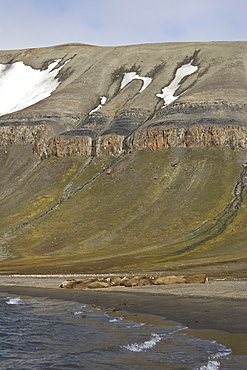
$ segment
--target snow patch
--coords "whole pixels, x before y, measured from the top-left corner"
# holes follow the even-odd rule
[[[26,65],[22,62],[16,62],[12,64],[0,64],[0,116],[5,114],[14,112],[23,109],[36,103],[50,96],[60,83],[57,77],[57,74],[63,66],[71,60],[68,60],[59,67],[55,67],[60,63],[61,59],[58,59],[50,64],[46,70],[40,70],[34,69],[30,66]]]
[[[143,77],[139,76],[136,72],[127,72],[126,74],[125,72],[123,79],[121,83],[120,90],[122,89],[129,83],[133,80],[136,79],[142,80],[143,82],[143,84],[139,92],[141,93],[141,92],[145,90],[148,85],[152,82],[152,78],[148,77]]]
[[[94,109],[91,111],[90,111],[89,115],[90,115],[95,112],[102,108],[102,106],[106,103],[107,99],[105,96],[103,96],[99,98],[101,99],[101,100],[99,105]]]
[[[156,96],[164,100],[164,104],[165,103],[162,107],[163,108],[165,107],[180,97],[180,95],[176,96],[174,96],[176,90],[180,87],[180,83],[183,78],[194,73],[198,70],[198,66],[196,66],[192,65],[193,60],[189,63],[184,65],[177,69],[174,80],[170,83],[170,85],[162,89],[162,94],[156,94]]]

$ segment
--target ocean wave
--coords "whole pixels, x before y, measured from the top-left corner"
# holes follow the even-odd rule
[[[205,365],[200,366],[198,370],[219,370],[221,365],[219,358],[224,357],[222,356],[227,356],[232,352],[231,349],[225,349],[224,351],[220,352],[217,353],[210,357],[210,358],[207,364]]]
[[[22,303],[22,301],[20,297],[14,297],[12,298],[8,297],[6,303],[12,305],[17,305],[21,303]]]
[[[125,348],[130,351],[135,352],[142,352],[152,348],[156,346],[156,344],[162,340],[162,336],[154,333],[152,333],[151,336],[150,340],[148,340],[142,343],[137,343],[137,342],[130,344],[122,346],[124,348]]]
[[[74,315],[77,315],[84,314],[84,311],[78,311],[74,312]]]
[[[145,323],[134,323],[131,325],[127,325],[126,328],[131,328],[129,329],[140,327],[146,325]]]
[[[118,322],[123,320],[123,317],[115,317],[109,320],[110,323]]]
[[[210,361],[206,364],[208,365],[204,365],[199,368],[199,370],[216,370],[220,369],[220,362],[217,360],[208,360]]]

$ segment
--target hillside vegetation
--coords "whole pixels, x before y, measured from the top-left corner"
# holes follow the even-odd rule
[[[221,274],[241,276],[245,273],[245,263],[247,255],[245,245],[246,231],[245,190],[236,198],[234,191],[244,169],[240,164],[243,154],[226,148],[192,149],[176,148],[153,151],[145,150],[127,154],[119,158],[96,158],[90,159],[79,157],[50,158],[37,163],[22,146],[1,154],[1,169],[10,175],[1,196],[1,238],[14,258],[1,262],[1,271],[20,273],[55,273],[136,272],[201,271],[216,275]],[[19,168],[21,172],[19,182],[10,173],[9,166]]]

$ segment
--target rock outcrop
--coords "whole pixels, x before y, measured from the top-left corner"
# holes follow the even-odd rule
[[[20,110],[21,104],[11,105],[11,94],[8,99],[9,111],[5,106],[0,114],[1,145],[8,145],[14,143],[33,143],[33,153],[42,157],[80,155],[84,156],[97,155],[118,155],[127,150],[168,148],[175,146],[190,147],[227,146],[231,148],[246,148],[247,106],[245,99],[247,88],[245,69],[247,50],[247,42],[217,42],[215,43],[177,43],[124,46],[116,48],[74,44],[62,45],[55,47],[15,51],[0,51],[0,64],[7,81],[10,74],[16,73],[12,66],[17,63],[31,67],[34,73],[45,73],[45,82],[55,84],[49,96],[33,104],[33,91],[27,91],[23,98],[26,107]]]
[[[144,149],[155,150],[164,148],[179,147],[189,148],[192,147],[198,148],[215,147],[227,147],[233,149],[247,149],[247,127],[236,125],[201,125],[203,124],[184,127],[164,126],[166,127],[154,127],[138,129],[132,134],[126,138],[116,134],[110,134],[101,136],[95,140],[88,136],[74,135],[76,136],[60,135],[50,138],[49,139],[50,129],[48,125],[23,126],[4,126],[0,127],[0,146],[7,146],[11,144],[32,144],[34,154],[42,158],[46,158],[54,156],[60,157],[67,156],[97,156],[106,155],[115,156],[120,154]]]
[[[68,137],[61,135],[52,138],[48,140],[48,142],[45,146],[37,140],[34,146],[34,154],[38,155],[44,158],[55,156],[59,157],[76,155],[83,156],[92,156],[92,139],[89,137],[73,136],[75,137]]]
[[[124,153],[145,149],[154,150],[165,148],[178,147],[188,148],[193,147],[197,148],[218,147],[227,147],[231,149],[247,149],[247,127],[236,125],[201,125],[203,124],[186,127],[176,127],[172,126],[158,127],[151,127],[147,129],[138,129],[131,135],[127,138],[114,134],[100,136],[96,141],[87,136],[77,136],[67,137],[64,135],[60,135],[54,138],[48,140],[47,144],[44,144],[44,137],[34,136],[34,153],[42,157],[82,155],[84,156],[97,155],[118,155]]]
[[[13,144],[20,144],[24,145],[29,144],[33,144],[34,152],[37,151],[42,154],[46,146],[49,139],[50,133],[50,127],[45,124],[42,125],[37,125],[29,126],[25,125],[13,126],[0,126],[0,146],[7,146]]]
[[[243,126],[233,125],[221,126],[223,125],[200,125],[194,125],[187,127],[176,127],[172,126],[158,127],[151,127],[146,130],[142,129],[136,130],[128,139],[126,143],[128,149],[132,151],[144,149],[156,150],[161,148],[182,147],[196,147],[200,148],[211,147],[228,147],[232,149],[238,149],[236,148],[247,149],[247,127]]]

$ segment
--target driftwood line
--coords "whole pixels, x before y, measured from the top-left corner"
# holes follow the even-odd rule
[[[88,278],[81,280],[72,279],[68,279],[61,283],[59,287],[69,289],[88,289],[107,288],[113,286],[120,286],[131,287],[135,286],[158,285],[177,284],[200,283],[204,283],[208,280],[206,274],[198,274],[196,275],[178,276],[174,275],[166,276],[145,276],[123,277],[116,277],[108,278],[110,277],[96,278]]]

